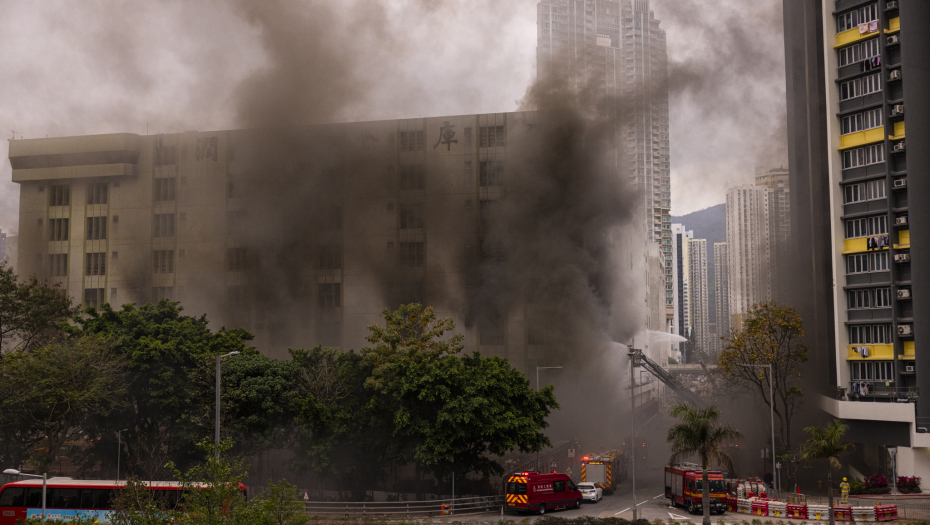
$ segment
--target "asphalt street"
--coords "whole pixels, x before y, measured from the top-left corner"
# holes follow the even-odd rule
[[[638,517],[650,520],[660,519],[664,521],[672,521],[700,523],[701,515],[690,515],[685,508],[670,508],[667,500],[664,496],[664,487],[660,484],[637,487],[636,507],[638,512]],[[630,520],[633,516],[633,497],[629,483],[623,483],[613,495],[606,496],[598,503],[587,502],[579,509],[559,510],[546,512],[554,516],[569,518],[588,516],[604,518],[609,517],[617,517]],[[722,518],[726,523],[736,523],[742,521],[740,516],[726,513],[722,515],[713,514],[711,520],[715,523]],[[514,512],[506,512],[505,519],[521,519],[527,515]]]

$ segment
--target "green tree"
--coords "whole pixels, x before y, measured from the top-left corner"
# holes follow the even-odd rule
[[[375,346],[362,349],[362,356],[372,370],[365,387],[376,395],[369,404],[390,415],[392,428],[392,451],[400,461],[413,460],[441,478],[454,471],[458,477],[470,472],[479,472],[485,477],[503,473],[503,467],[489,455],[499,456],[516,449],[526,452],[538,451],[550,441],[541,431],[548,426],[546,419],[552,409],[558,408],[551,385],[539,392],[532,390],[526,377],[501,358],[483,358],[477,353],[460,357],[463,337],[457,334],[443,340],[445,334],[456,329],[452,318],[437,319],[432,308],[410,303],[395,311],[383,310],[386,326],[372,325],[368,341]]]
[[[726,347],[718,357],[719,370],[729,387],[748,388],[761,397],[766,406],[774,406],[774,412],[779,421],[781,438],[786,450],[792,450],[791,423],[804,393],[798,385],[804,363],[808,361],[808,351],[802,340],[804,333],[802,320],[795,308],[780,305],[774,302],[765,302],[751,306],[741,329],[732,331],[725,337]],[[743,365],[771,365],[774,399],[769,398],[769,368]]]
[[[845,432],[849,429],[840,419],[834,419],[824,427],[814,426],[803,428],[809,437],[802,447],[801,459],[807,461],[822,459],[827,461],[827,481],[830,521],[831,525],[834,524],[832,471],[841,468],[839,457],[849,451],[852,445],[843,440]]]
[[[369,403],[371,395],[365,389],[365,382],[371,370],[363,364],[361,355],[317,346],[312,349],[291,349],[293,361],[298,370],[298,378],[295,384],[298,394],[298,424],[303,431],[296,433],[295,448],[297,453],[291,467],[297,469],[310,469],[322,475],[337,475],[346,485],[354,487],[358,493],[365,489],[359,480],[376,479],[383,475],[385,463],[391,459],[389,452],[391,430],[389,417]]]
[[[236,452],[245,455],[261,454],[264,450],[283,447],[292,433],[298,405],[297,400],[299,393],[295,385],[298,380],[298,368],[293,361],[281,361],[264,356],[256,350],[249,348],[237,357],[224,361],[222,371],[221,407],[222,431],[236,441]],[[215,359],[205,357],[196,374],[195,383],[204,396],[214,400],[215,384]],[[213,428],[215,415],[214,402],[199,407],[206,410],[198,419],[206,432]]]
[[[4,413],[15,421],[24,432],[21,445],[32,448],[44,441],[44,451],[33,458],[39,472],[48,472],[52,463],[66,440],[74,438],[90,417],[107,417],[125,406],[125,393],[129,381],[126,360],[101,336],[89,335],[78,339],[49,344],[29,351],[10,354],[3,360],[0,372],[0,390],[4,395],[0,404]]]
[[[77,314],[78,309],[72,306],[70,300],[57,283],[50,286],[47,282],[40,281],[34,276],[23,282],[19,282],[18,278],[10,268],[0,265],[0,359],[10,352],[25,351],[47,344],[60,332],[58,325]]]
[[[702,469],[702,491],[703,525],[710,525],[710,519],[708,466],[715,462],[726,470],[732,470],[732,460],[723,449],[724,443],[739,440],[743,437],[739,430],[729,425],[718,426],[720,413],[716,406],[699,409],[680,403],[671,410],[670,415],[681,421],[669,429],[667,440],[671,445],[670,463],[675,464],[692,455],[696,455],[700,458]]]
[[[150,443],[161,441],[172,453],[171,459],[182,467],[197,458],[196,442],[200,436],[212,434],[213,384],[206,393],[203,386],[192,380],[192,375],[215,356],[234,351],[244,352],[253,336],[247,330],[222,328],[214,332],[209,329],[206,316],[195,317],[183,315],[179,303],[163,300],[156,304],[146,304],[140,307],[129,304],[116,311],[106,304],[98,311],[88,310],[86,317],[75,319],[75,325],[67,329],[74,336],[97,334],[111,341],[116,352],[128,361],[133,381],[127,390],[125,409],[90,422],[87,432],[100,437],[85,457],[85,467],[98,462],[106,466],[115,467],[112,451],[116,446],[116,429],[128,428],[130,435],[142,436]],[[133,447],[137,440],[130,439],[125,441],[129,455],[135,454]]]

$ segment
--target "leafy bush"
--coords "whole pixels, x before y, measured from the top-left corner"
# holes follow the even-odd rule
[[[860,480],[856,478],[849,479],[850,489],[850,495],[859,495],[863,494],[863,490],[865,489],[865,484]]]
[[[865,478],[864,483],[863,494],[885,494],[890,493],[887,478],[881,474],[874,474]]]
[[[897,480],[897,489],[903,494],[912,494],[921,493],[920,483],[921,479],[919,476],[910,477],[904,476],[899,476]]]

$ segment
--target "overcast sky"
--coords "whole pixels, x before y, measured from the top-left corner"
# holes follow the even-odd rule
[[[246,107],[255,107],[255,97],[280,96],[295,100],[305,96],[325,101],[293,112],[310,120],[364,120],[514,111],[535,75],[536,0],[155,0],[141,2],[89,0],[83,2],[3,0],[0,35],[0,131],[4,137],[30,138],[118,132],[157,133],[236,128],[249,120]],[[780,0],[650,0],[669,37],[672,215],[681,215],[723,202],[726,187],[751,182],[755,165],[785,164],[784,65]],[[18,212],[18,185],[12,183],[9,161],[0,164],[0,229],[16,232]],[[253,88],[262,82],[286,87],[280,91]],[[324,82],[305,71],[316,71],[339,82]],[[0,158],[6,159],[8,141],[0,141]]]

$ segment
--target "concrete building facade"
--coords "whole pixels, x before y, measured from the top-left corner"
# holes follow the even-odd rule
[[[771,216],[772,190],[761,186],[745,185],[729,189],[726,198],[726,221],[728,254],[730,326],[739,329],[744,316],[752,305],[772,299],[772,275],[773,245],[770,226]]]
[[[728,257],[727,243],[714,243],[713,249],[714,253],[715,297],[715,304],[717,315],[716,320],[716,332],[717,338],[714,342],[714,346],[718,355],[724,348],[726,344],[718,338],[723,337],[728,337],[730,330],[729,282]]]
[[[671,333],[684,337],[688,334],[689,320],[688,284],[689,274],[688,244],[693,235],[693,231],[686,230],[684,225],[674,223],[671,227],[672,237],[672,259],[671,270],[673,281],[673,316]],[[685,353],[685,343],[673,343],[673,352],[676,359],[681,360]]]
[[[930,22],[930,4],[920,0],[844,0],[830,1],[784,0],[793,237],[792,267],[798,276],[791,289],[808,329],[808,347],[822,349],[812,356],[813,373],[822,378],[820,408],[850,425],[849,438],[860,446],[850,460],[860,470],[881,471],[891,464],[887,449],[897,450],[897,475],[922,477],[925,491],[930,470],[930,351],[925,344],[930,330],[930,212],[920,205],[930,192],[930,180],[920,175],[930,170],[930,152],[924,145],[930,143],[930,103],[923,94],[930,90],[930,34],[925,29]]]
[[[688,244],[689,268],[689,291],[690,321],[693,331],[693,336],[697,349],[709,354],[713,352],[711,347],[712,341],[709,316],[709,307],[710,295],[708,281],[708,268],[707,243],[705,239],[691,239]]]
[[[507,160],[524,141],[536,116],[535,112],[458,116],[320,126],[297,131],[285,139],[259,131],[194,132],[148,136],[117,134],[10,141],[13,181],[20,185],[19,274],[40,276],[60,284],[72,298],[90,307],[152,302],[162,298],[182,301],[188,312],[206,312],[214,326],[247,326],[256,333],[256,345],[276,357],[286,357],[286,348],[318,343],[347,349],[364,346],[365,327],[378,320],[382,306],[412,301],[450,305],[444,298],[466,289],[464,263],[499,254],[491,253],[482,232],[503,194]],[[517,348],[535,347],[523,311],[481,312],[467,327],[458,324],[470,345],[488,355],[504,355],[520,368],[544,358]],[[262,166],[268,180],[251,177],[255,159],[273,159],[279,154],[292,156],[280,171],[295,170],[288,178],[272,179],[278,171]],[[296,204],[298,221],[289,224],[275,209]],[[293,303],[294,319],[274,313],[278,299]],[[437,305],[439,315],[465,315]],[[282,267],[300,269],[283,275]]]

